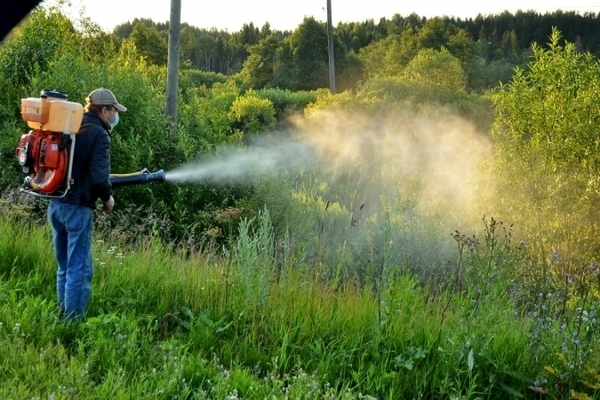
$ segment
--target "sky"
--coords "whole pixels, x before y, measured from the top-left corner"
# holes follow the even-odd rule
[[[464,19],[479,15],[498,14],[506,10],[512,12],[533,10],[539,13],[553,12],[557,10],[600,13],[600,3],[592,0],[506,0],[502,1],[480,0],[460,0],[456,1],[440,0],[331,0],[332,22],[334,26],[341,22],[362,22],[372,18],[377,23],[382,16],[390,19],[395,13],[406,17],[412,13],[429,18],[437,16],[452,16]],[[243,25],[252,22],[258,29],[268,22],[272,30],[295,30],[305,17],[313,17],[319,21],[327,22],[327,0],[181,0],[181,22],[198,28],[224,30],[231,32],[239,31]],[[139,18],[147,18],[157,22],[166,22],[170,19],[171,0],[67,0],[62,7],[63,12],[75,20],[81,15],[89,18],[107,32],[111,32],[115,26]],[[60,0],[44,0],[43,4],[54,5]]]

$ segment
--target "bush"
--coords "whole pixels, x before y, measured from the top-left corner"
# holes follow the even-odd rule
[[[252,89],[240,97],[236,98],[229,111],[229,115],[235,122],[235,127],[246,133],[257,133],[268,130],[274,126],[275,120],[275,112],[273,104],[270,100],[258,97]]]
[[[207,88],[211,88],[216,83],[225,83],[229,79],[225,75],[218,73],[214,72],[210,72],[192,69],[182,71],[180,83],[180,87],[184,89],[190,87],[199,87],[204,86]]]
[[[283,118],[290,113],[301,113],[307,105],[316,101],[320,95],[320,91],[303,91],[295,92],[285,89],[278,89],[271,88],[267,89],[261,89],[254,92],[258,97],[268,99],[272,103],[276,113],[275,115],[278,120]]]

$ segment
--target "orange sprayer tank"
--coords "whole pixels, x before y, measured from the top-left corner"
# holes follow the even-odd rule
[[[61,92],[46,90],[42,90],[40,98],[25,98],[21,100],[21,111],[23,120],[25,120],[30,128],[38,130],[72,134],[77,133],[81,125],[83,114],[83,106],[79,103],[67,101],[67,95]]]

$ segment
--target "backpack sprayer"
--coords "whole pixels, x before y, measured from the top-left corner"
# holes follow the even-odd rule
[[[72,178],[73,159],[77,136],[83,117],[83,106],[78,103],[68,101],[66,93],[46,89],[41,92],[40,98],[25,98],[21,100],[21,109],[22,117],[31,129],[27,134],[23,134],[15,151],[16,157],[26,175],[21,191],[43,198],[61,198],[66,196],[73,183]],[[132,185],[153,182],[164,182],[166,173],[162,170],[152,173],[145,168],[141,171],[128,174],[111,174],[109,178],[113,187]]]

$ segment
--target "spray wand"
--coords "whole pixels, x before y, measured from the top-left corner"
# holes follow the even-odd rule
[[[149,170],[145,168],[139,172],[124,174],[112,174],[108,177],[113,187],[127,186],[147,183],[154,182],[165,182],[165,173],[163,169],[153,172],[147,171]]]

